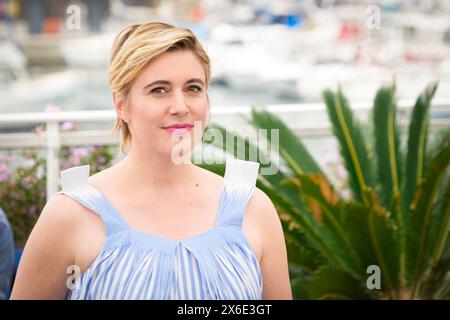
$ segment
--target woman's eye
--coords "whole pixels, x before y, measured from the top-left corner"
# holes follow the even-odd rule
[[[188,91],[196,93],[199,92],[203,91],[202,90],[199,86],[190,86],[188,89]]]
[[[157,87],[159,88],[155,88],[150,91],[153,94],[162,94],[168,91],[166,89],[162,87]]]

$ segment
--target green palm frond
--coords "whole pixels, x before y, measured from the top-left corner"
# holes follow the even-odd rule
[[[389,208],[394,198],[400,195],[401,175],[401,168],[399,152],[399,138],[398,129],[396,123],[396,106],[394,98],[396,88],[392,87],[383,87],[379,89],[376,95],[373,111],[375,147],[375,153],[377,160],[377,166],[378,180],[381,185],[383,191],[380,196],[384,207]]]
[[[289,257],[289,265],[300,269],[307,273],[311,273],[315,270],[327,260],[323,259],[320,253],[314,246],[310,244],[308,237],[298,228],[292,227],[286,222],[282,220],[282,224],[287,244],[287,253]]]
[[[258,109],[252,109],[252,115],[249,122],[256,128],[267,130],[278,130],[279,134],[279,142],[278,151],[294,174],[299,175],[305,172],[320,173],[321,171],[320,167],[308,151],[302,142],[293,131],[289,128],[275,115],[267,111],[260,108]],[[268,144],[272,143],[270,133],[268,136]]]
[[[378,182],[382,191],[379,195],[384,208],[392,208],[391,211],[394,215],[398,229],[398,248],[400,256],[400,277],[403,281],[405,269],[405,245],[404,222],[404,215],[402,211],[400,196],[402,178],[401,165],[401,159],[399,147],[399,136],[396,119],[395,86],[394,85],[387,87],[383,87],[379,89],[376,95],[373,110],[375,149],[375,153],[377,161],[377,166]]]
[[[412,287],[412,295],[417,296],[419,288],[423,279],[423,275],[426,270],[431,248],[429,247],[430,239],[430,231],[432,227],[432,216],[433,206],[439,193],[439,187],[444,176],[447,172],[450,162],[450,148],[449,139],[443,141],[445,142],[440,150],[431,161],[429,168],[416,193],[411,207],[410,218],[407,231],[408,243],[407,249],[408,277]],[[444,231],[443,238],[448,237],[448,230]],[[446,214],[444,209],[444,215]]]
[[[443,183],[444,187],[441,188],[442,192],[438,196],[438,200],[436,204],[437,209],[431,222],[430,243],[430,247],[433,248],[431,254],[430,267],[432,267],[438,263],[438,261],[443,255],[445,251],[445,246],[449,239],[450,221],[450,183],[448,175],[443,178]]]
[[[371,240],[372,247],[376,257],[377,263],[381,270],[381,274],[385,284],[385,288],[384,290],[389,297],[394,298],[400,296],[400,284],[398,243],[396,237],[396,227],[390,216],[390,213],[385,211],[382,207],[377,198],[375,191],[367,188],[365,196],[368,202],[368,217],[369,233]]]
[[[445,140],[449,139],[450,135],[450,128],[444,128],[437,131],[431,136],[429,136],[427,143],[426,159],[431,159],[439,150],[442,146]],[[428,169],[428,166],[425,166],[425,170]],[[429,165],[429,160],[428,163]]]
[[[217,130],[221,137],[227,140],[225,141],[215,141],[217,140],[210,141],[206,138],[204,142],[206,144],[210,144],[242,160],[250,160],[259,162],[261,168],[276,165],[268,156],[267,154],[256,145],[250,141],[248,137],[243,137],[217,124],[211,124],[208,130]],[[282,185],[282,181],[286,180],[287,176],[278,168],[273,174],[260,176],[260,180],[266,180],[271,185],[277,186],[277,187],[289,200],[294,205],[301,207],[300,199],[297,194],[290,189]],[[252,158],[250,158],[249,154],[253,154]],[[255,155],[257,155],[257,160],[255,159]]]
[[[263,164],[269,163],[270,159],[266,157],[266,154],[259,149],[258,146],[251,142],[248,137],[244,137],[234,133],[231,130],[227,130],[223,127],[217,124],[210,124],[203,137],[203,143],[212,145],[230,154],[234,157],[239,159],[246,160],[257,161]]]
[[[375,250],[373,246],[372,239],[370,235],[368,210],[366,205],[364,205],[359,202],[350,200],[350,201],[342,202],[340,209],[341,222],[344,229],[349,240],[354,246],[363,267],[357,277],[361,278],[366,275],[367,266],[379,265]]]
[[[426,279],[421,287],[420,296],[426,299],[445,299],[450,292],[450,251],[445,256],[438,261],[430,270]]]
[[[328,181],[323,175],[313,174],[306,175],[301,175],[299,178],[300,182],[299,191],[302,195],[307,197],[317,203],[320,208],[321,223],[325,225],[332,230],[337,240],[340,244],[351,259],[347,259],[350,261],[346,264],[347,268],[356,274],[358,274],[362,268],[361,262],[353,244],[349,240],[342,226],[339,215],[339,209],[340,201],[332,186],[328,182]],[[347,260],[345,258],[341,260]]]
[[[349,183],[354,196],[359,201],[363,201],[363,190],[374,185],[372,160],[369,156],[369,148],[364,140],[362,131],[358,122],[354,117],[346,99],[339,87],[337,94],[327,89],[323,95],[327,107],[327,111],[332,125],[334,134],[338,140],[339,145],[344,164],[349,174]]]
[[[417,99],[412,111],[410,120],[407,146],[406,165],[406,174],[404,188],[403,207],[408,209],[414,197],[414,193],[417,187],[420,183],[424,172],[427,138],[428,121],[428,113],[432,99],[436,91],[438,84],[437,82],[429,84],[422,94]]]
[[[257,185],[275,204],[278,210],[287,215],[288,215],[292,222],[299,226],[305,235],[305,236],[323,257],[333,264],[340,264],[339,258],[328,245],[326,237],[322,237],[314,222],[309,218],[307,213],[292,205],[287,198],[272,188],[262,183],[258,182]]]
[[[314,273],[311,277],[304,279],[299,279],[296,284],[297,288],[303,295],[306,299],[323,300],[333,300],[362,299],[373,299],[373,295],[368,292],[367,288],[365,288],[366,283],[354,278],[348,273],[340,269],[328,266],[323,266]]]

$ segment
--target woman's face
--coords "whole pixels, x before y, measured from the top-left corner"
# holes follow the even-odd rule
[[[150,62],[141,72],[134,81],[129,93],[127,104],[121,115],[123,119],[128,119],[128,123],[131,133],[132,148],[141,148],[164,155],[175,155],[174,150],[182,145],[179,141],[183,141],[183,150],[189,152],[200,142],[205,126],[208,109],[208,101],[206,89],[204,69],[195,54],[189,50],[175,50],[164,54]],[[167,129],[167,127],[175,124],[189,124],[194,126],[189,129]]]

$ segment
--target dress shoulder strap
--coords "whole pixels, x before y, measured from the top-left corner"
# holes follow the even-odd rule
[[[243,217],[247,203],[255,191],[258,172],[260,164],[258,162],[239,160],[241,159],[227,159],[224,180],[224,189],[221,198],[218,215],[218,225],[232,225],[242,227]]]
[[[88,165],[74,167],[61,171],[61,180],[62,190],[56,194],[65,194],[100,216],[104,223],[106,228],[106,235],[108,236],[119,231],[124,230],[126,226],[120,216],[112,206],[110,202],[96,189],[90,185],[88,182],[90,166]]]

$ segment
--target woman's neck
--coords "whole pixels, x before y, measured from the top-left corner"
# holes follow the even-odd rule
[[[143,154],[136,151],[131,150],[122,161],[117,165],[117,169],[120,169],[120,175],[126,178],[127,181],[132,181],[136,187],[146,189],[147,186],[152,185],[158,185],[159,188],[168,188],[185,185],[193,180],[194,165],[189,161],[184,161],[183,163],[179,164],[172,160],[170,156],[156,153],[147,153]]]

